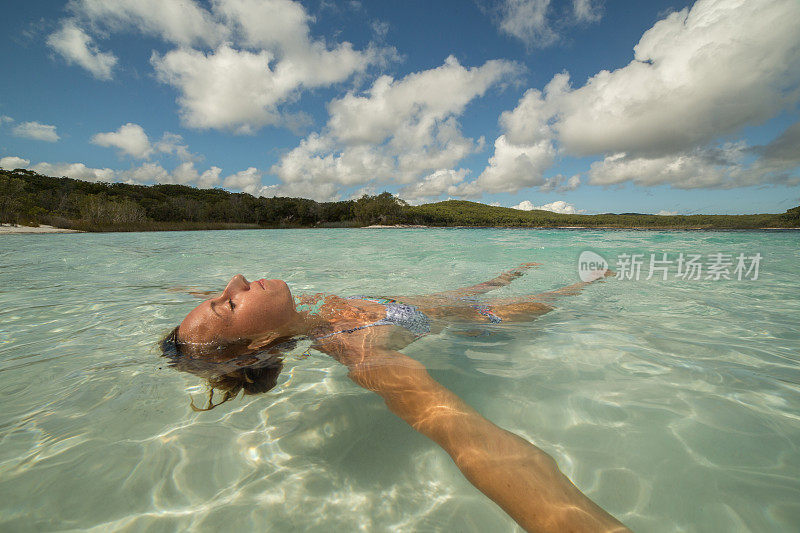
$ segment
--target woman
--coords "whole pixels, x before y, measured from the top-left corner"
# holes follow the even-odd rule
[[[198,305],[164,341],[165,352],[182,361],[201,361],[209,365],[224,365],[234,374],[239,367],[281,368],[277,356],[284,343],[303,336],[313,339],[313,347],[347,366],[351,380],[381,396],[391,411],[446,450],[466,478],[528,531],[623,531],[627,528],[585,496],[559,470],[554,460],[529,442],[491,423],[450,391],[432,379],[422,364],[398,351],[423,335],[440,330],[447,323],[527,322],[553,309],[545,302],[562,295],[575,294],[588,283],[578,283],[559,290],[533,296],[492,300],[491,305],[478,302],[474,297],[506,285],[536,263],[526,263],[487,282],[451,291],[400,299],[360,297],[342,298],[332,295],[302,296],[295,302],[286,283],[277,279],[248,282],[241,274],[233,277],[222,293]],[[255,379],[249,379],[259,390],[265,387]],[[278,372],[267,372],[272,385]]]

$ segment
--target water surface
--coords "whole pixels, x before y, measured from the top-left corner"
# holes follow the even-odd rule
[[[486,325],[481,336],[466,337],[451,329],[421,339],[403,350],[429,367],[432,375],[498,425],[522,435],[555,457],[563,471],[591,498],[634,529],[644,531],[794,531],[800,526],[800,304],[798,232],[674,232],[483,229],[330,229],[0,236],[0,530],[9,531],[89,529],[134,531],[301,530],[517,530],[515,523],[466,481],[444,452],[387,411],[380,398],[350,382],[343,367],[320,352],[302,358],[302,346],[288,358],[277,387],[265,395],[240,397],[206,413],[189,409],[190,397],[202,402],[205,389],[201,379],[166,367],[155,343],[199,301],[187,291],[222,289],[232,274],[286,279],[293,292],[388,295],[430,293],[484,281],[523,261],[544,263],[495,295],[515,296],[551,290],[577,281],[576,261],[581,250],[592,249],[612,261],[619,253],[762,253],[759,280],[608,280],[558,302],[556,310],[529,324]]]

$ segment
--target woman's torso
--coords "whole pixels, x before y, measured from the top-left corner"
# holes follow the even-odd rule
[[[431,332],[431,322],[428,316],[417,307],[391,298],[364,296],[355,296],[344,298],[334,295],[316,295],[310,299],[301,297],[299,310],[307,310],[322,319],[322,324],[313,335],[318,339],[365,328],[383,326],[395,326],[405,330],[415,337],[421,337]]]
[[[474,302],[451,298],[431,297],[427,296],[394,298],[363,296],[340,297],[332,294],[319,293],[314,295],[304,295],[297,298],[298,310],[305,310],[319,318],[321,325],[312,328],[310,336],[319,341],[341,339],[349,333],[369,329],[371,339],[393,349],[400,349],[428,333],[438,333],[446,325],[452,323],[480,323],[497,322],[485,313],[484,306],[476,306]]]

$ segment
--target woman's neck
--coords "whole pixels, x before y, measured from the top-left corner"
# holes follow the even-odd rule
[[[306,310],[296,311],[295,316],[291,322],[286,325],[285,333],[290,336],[311,336],[312,331],[329,326],[330,322],[316,313]]]

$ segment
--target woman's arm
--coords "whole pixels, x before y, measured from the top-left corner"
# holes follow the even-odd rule
[[[430,438],[444,449],[469,481],[508,513],[516,522],[529,531],[628,531],[624,526],[578,490],[560,471],[552,458],[529,442],[491,423],[453,393],[431,378],[423,365],[399,352],[381,349],[359,349],[370,345],[366,336],[359,341],[329,352],[350,369],[350,378],[359,385],[375,392],[383,398],[390,410],[418,431]]]
[[[541,263],[531,262],[527,262],[503,273],[492,279],[475,285],[437,293],[428,296],[461,297],[467,297],[482,294],[510,284],[515,279],[522,276],[530,267],[541,265]]]

